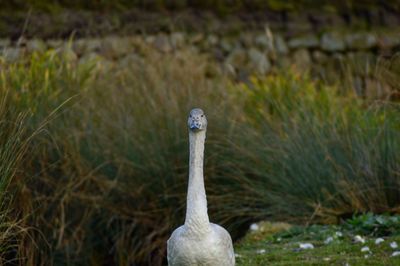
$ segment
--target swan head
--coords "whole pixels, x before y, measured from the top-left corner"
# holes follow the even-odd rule
[[[188,118],[188,126],[190,131],[195,132],[206,130],[207,124],[207,120],[203,110],[199,108],[196,108],[191,110]]]

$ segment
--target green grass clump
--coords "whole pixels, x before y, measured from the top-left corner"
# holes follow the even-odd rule
[[[372,213],[366,213],[366,214],[355,216],[353,218],[346,221],[345,226],[347,229],[357,232],[361,234],[375,236],[385,236],[394,234],[400,232],[400,216],[398,215],[388,216],[390,215],[375,215]]]
[[[188,112],[193,106],[205,109],[209,122],[206,146],[205,178],[211,220],[227,227],[234,237],[239,236],[250,222],[267,218],[303,221],[333,221],[342,215],[355,212],[395,212],[400,200],[398,193],[399,157],[399,108],[395,102],[368,102],[353,95],[341,95],[337,89],[293,73],[281,73],[246,84],[234,84],[217,70],[210,78],[209,69],[219,69],[206,57],[185,49],[168,54],[159,53],[141,41],[132,39],[136,54],[114,62],[100,58],[88,62],[54,51],[34,55],[12,64],[3,62],[0,69],[0,87],[9,93],[5,99],[10,114],[28,112],[22,126],[28,135],[41,128],[29,144],[24,164],[18,166],[18,178],[11,181],[14,215],[22,228],[32,228],[19,245],[10,249],[15,254],[19,254],[24,265],[70,264],[74,265],[127,264],[161,265],[165,260],[166,238],[184,220],[188,165],[188,138],[186,121]]]
[[[257,131],[247,149],[252,151],[252,161],[245,161],[247,166],[251,165],[253,170],[256,197],[263,206],[266,215],[285,218],[289,216],[298,217],[303,216],[306,220],[316,218],[331,222],[355,211],[389,212],[396,210],[400,197],[399,191],[400,147],[398,104],[386,102],[367,102],[350,93],[341,96],[335,88],[295,75],[281,75],[254,82],[252,86],[243,88],[247,95],[246,112],[252,125]]]
[[[31,184],[38,182],[37,178],[40,174],[40,163],[46,163],[42,167],[47,168],[50,161],[41,161],[37,155],[41,151],[46,150],[45,158],[49,158],[47,154],[53,151],[45,145],[49,137],[48,124],[60,114],[60,110],[76,95],[77,91],[72,89],[82,90],[78,81],[84,81],[84,71],[80,68],[76,71],[71,69],[72,65],[60,54],[52,50],[42,55],[34,54],[15,63],[11,64],[0,58],[0,95],[1,99],[0,108],[0,155],[1,159],[0,170],[0,228],[1,232],[0,247],[0,256],[4,262],[11,261],[33,266],[37,254],[36,241],[42,239],[41,226],[36,226],[34,210],[45,203],[35,198],[36,194],[31,189]],[[43,149],[36,150],[37,147],[43,147]],[[56,145],[53,141],[50,145]],[[46,248],[46,242],[42,248]],[[41,236],[38,240],[37,235]]]

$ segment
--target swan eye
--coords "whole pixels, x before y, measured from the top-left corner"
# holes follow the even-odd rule
[[[201,117],[204,117],[204,115],[201,115]]]

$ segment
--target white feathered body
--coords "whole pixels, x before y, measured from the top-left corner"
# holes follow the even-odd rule
[[[168,261],[168,266],[231,266],[235,265],[235,260],[231,237],[227,231],[222,227],[216,224],[210,223],[210,230],[200,236],[186,229],[184,225],[176,229],[171,236],[167,243]]]

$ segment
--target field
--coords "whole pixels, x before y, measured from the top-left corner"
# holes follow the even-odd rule
[[[211,220],[225,226],[235,239],[242,237],[251,223],[264,220],[281,221],[302,225],[319,224],[337,224],[357,213],[398,213],[400,198],[400,111],[395,86],[383,95],[377,93],[361,96],[346,82],[351,75],[334,84],[328,84],[292,69],[278,70],[267,76],[253,76],[248,83],[234,82],[208,57],[185,48],[170,54],[161,53],[137,39],[134,44],[138,55],[116,62],[93,56],[78,60],[65,49],[29,54],[12,63],[0,57],[0,232],[0,264],[43,265],[158,265],[165,263],[165,242],[173,229],[184,221],[188,166],[188,141],[186,123],[188,111],[194,107],[202,107],[207,113],[209,124],[206,146],[205,177]],[[308,240],[308,234],[299,234],[278,244],[269,235],[254,242],[238,241],[237,252],[250,259],[238,258],[239,265],[253,265],[250,258],[271,261],[283,258],[269,252],[283,247],[291,249],[296,241]],[[330,253],[358,251],[360,247],[351,245],[347,237],[340,243],[318,249],[318,256],[307,251],[295,254],[287,260],[307,259],[310,263]],[[396,63],[394,59],[378,65],[378,79],[396,78]],[[252,251],[259,249],[264,241],[272,242],[266,255],[252,256]],[[389,247],[376,252],[392,263],[397,260],[388,257]],[[311,239],[316,246],[322,246],[321,239]],[[332,260],[341,260],[333,255]]]

